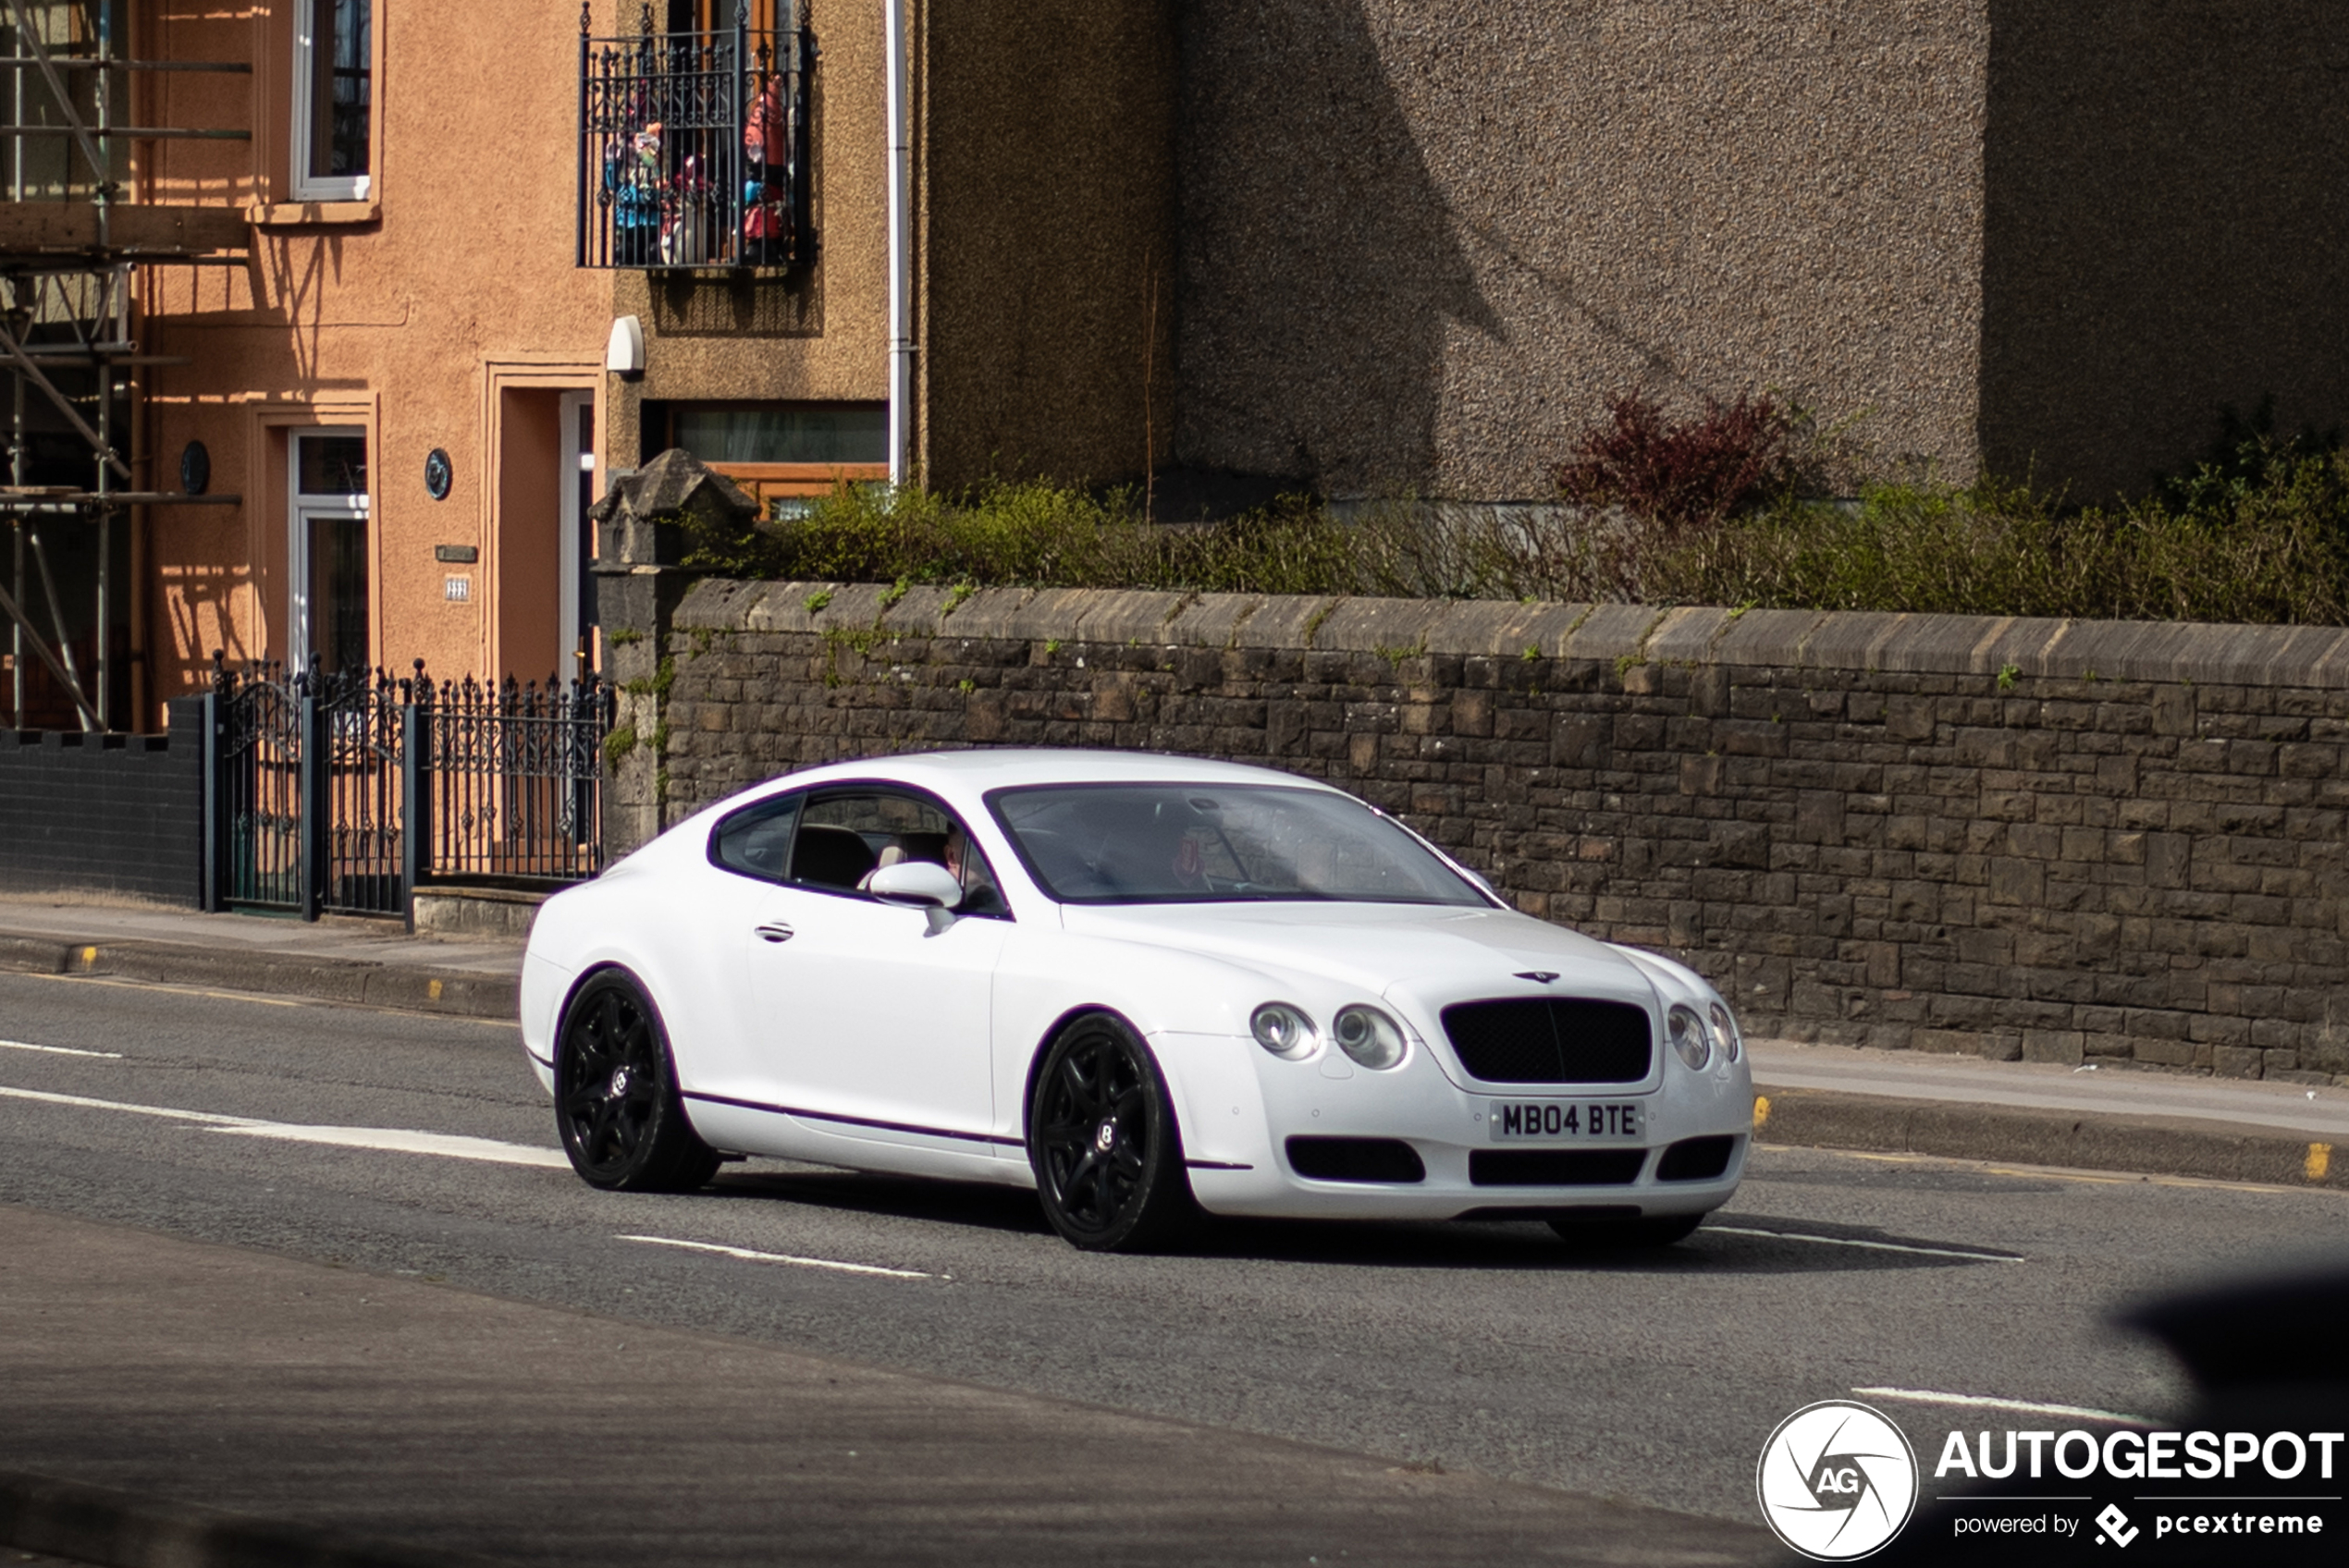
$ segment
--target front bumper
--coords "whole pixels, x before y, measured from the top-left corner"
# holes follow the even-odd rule
[[[1681,1216],[1705,1213],[1729,1201],[1740,1182],[1753,1112],[1750,1073],[1742,1060],[1691,1073],[1671,1061],[1657,1086],[1626,1094],[1603,1085],[1471,1091],[1451,1083],[1420,1046],[1401,1068],[1381,1073],[1357,1068],[1326,1048],[1300,1063],[1274,1058],[1246,1038],[1169,1034],[1151,1040],[1177,1106],[1193,1194],[1209,1212],[1231,1216],[1444,1219],[1473,1215],[1544,1217],[1582,1212],[1593,1219]],[[1483,1119],[1496,1099],[1637,1102],[1644,1123],[1639,1140],[1494,1142]],[[1418,1181],[1335,1181],[1298,1174],[1288,1155],[1291,1136],[1394,1140],[1408,1145],[1425,1174]],[[1492,1150],[1621,1151],[1600,1180],[1549,1185],[1520,1184],[1473,1158]],[[1730,1139],[1725,1166],[1701,1180],[1666,1180],[1659,1170],[1665,1151],[1690,1139]]]

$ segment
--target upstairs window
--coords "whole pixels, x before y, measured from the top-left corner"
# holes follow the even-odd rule
[[[306,202],[365,200],[371,192],[372,0],[297,0],[293,59],[293,196]]]

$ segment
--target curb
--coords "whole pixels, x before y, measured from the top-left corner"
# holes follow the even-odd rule
[[[362,1539],[327,1529],[264,1520],[46,1476],[0,1471],[0,1543],[17,1550],[50,1554],[111,1568],[490,1568],[491,1559]]]
[[[431,967],[205,949],[173,943],[130,940],[89,942],[0,934],[0,969],[47,974],[100,975],[165,984],[191,985],[438,1014],[505,1021],[519,1016],[519,978]]]
[[[2177,1176],[2285,1186],[2349,1190],[2349,1159],[2335,1159],[2332,1144],[2285,1130],[2188,1118],[2134,1117],[1854,1095],[1835,1091],[1789,1088],[1757,1096],[1754,1135],[1757,1142],[1858,1151],[1903,1153],[2148,1175]]]

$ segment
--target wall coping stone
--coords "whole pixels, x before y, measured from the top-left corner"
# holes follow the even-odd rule
[[[1620,661],[1996,677],[2007,668],[2037,678],[2349,688],[2349,631],[2339,628],[2082,620],[1898,613],[1738,610],[1707,607],[1188,594],[1153,591],[994,588],[963,596],[942,587],[910,587],[885,607],[882,585],[808,582],[753,582],[710,579],[694,584],[677,612],[675,627],[687,631],[823,633],[880,630],[914,635],[1079,643],[1519,657],[1531,647],[1542,657],[1605,663]],[[819,610],[806,607],[817,594],[830,595]]]

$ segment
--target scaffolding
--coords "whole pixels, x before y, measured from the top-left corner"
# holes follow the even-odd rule
[[[144,371],[188,361],[142,351],[137,296],[141,269],[162,264],[244,264],[250,237],[242,212],[233,207],[141,202],[138,148],[168,140],[251,141],[251,130],[189,129],[135,123],[133,82],[148,72],[252,73],[250,63],[167,59],[164,36],[132,40],[129,0],[0,0],[0,83],[8,114],[0,139],[7,161],[6,200],[0,202],[0,374],[7,377],[7,472],[0,501],[10,536],[0,608],[9,632],[8,727],[37,729],[43,711],[63,707],[85,732],[126,729],[137,707],[125,664],[144,653],[136,608],[142,508],[240,504],[240,496],[206,494],[203,464],[183,459],[178,490],[156,485],[140,439]]]

